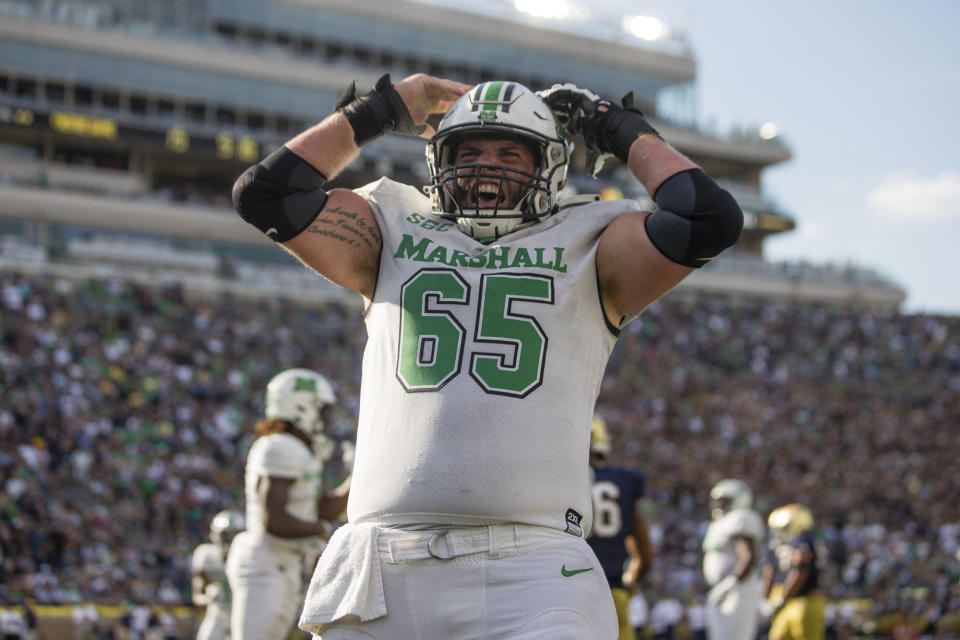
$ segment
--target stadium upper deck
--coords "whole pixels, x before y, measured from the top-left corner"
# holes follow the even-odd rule
[[[795,228],[795,223],[761,192],[762,169],[790,158],[789,150],[776,141],[706,135],[689,118],[696,64],[688,50],[667,52],[628,43],[553,31],[507,20],[400,0],[390,3],[359,3],[342,0],[78,0],[68,1],[6,0],[0,8],[0,175],[8,184],[0,211],[0,228],[46,246],[50,256],[70,257],[71,248],[104,232],[147,234],[179,250],[216,253],[235,262],[285,259],[232,215],[209,224],[208,215],[224,210],[232,179],[247,165],[332,110],[337,94],[352,80],[369,87],[384,70],[399,78],[418,70],[471,82],[506,76],[538,88],[558,82],[575,82],[613,99],[630,89],[667,139],[727,185],[746,209],[745,232],[735,252],[759,259],[765,237]],[[386,173],[418,185],[427,181],[421,140],[388,135],[369,147],[337,182],[354,187]],[[647,194],[620,168],[614,168],[595,181],[581,174],[570,181],[580,192],[611,188],[643,200]],[[883,303],[899,302],[891,288]],[[183,204],[199,205],[192,219]]]

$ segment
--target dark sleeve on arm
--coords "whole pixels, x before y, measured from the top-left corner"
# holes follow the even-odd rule
[[[698,268],[736,243],[742,230],[743,216],[741,209],[731,194],[720,187],[698,167],[674,174],[662,183],[654,195],[654,200],[658,207],[647,219],[645,225],[648,235],[656,248],[664,255],[673,261],[686,266]]]
[[[240,217],[277,242],[284,242],[294,237],[309,226],[326,204],[328,195],[322,188],[326,181],[325,175],[283,145],[261,161],[246,170],[235,182],[232,193],[234,206]]]

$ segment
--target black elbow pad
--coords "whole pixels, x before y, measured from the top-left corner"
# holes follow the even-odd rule
[[[647,217],[645,225],[648,236],[659,251],[674,262],[698,269],[723,251],[736,243],[742,230],[743,216],[740,206],[729,192],[721,188],[700,169],[691,169],[673,175],[661,184],[654,197],[659,208]]]
[[[284,242],[294,237],[309,226],[325,206],[328,196],[322,187],[326,180],[323,175],[308,163],[282,145],[259,163],[247,169],[234,183],[232,194],[234,207],[242,219],[254,226],[276,242]]]

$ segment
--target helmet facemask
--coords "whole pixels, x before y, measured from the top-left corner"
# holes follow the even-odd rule
[[[327,434],[327,429],[332,423],[332,406],[318,400],[314,402],[306,402],[295,406],[296,415],[288,421],[310,437],[315,455],[322,458],[326,455],[326,449],[332,446],[332,441]]]
[[[459,99],[446,114],[426,151],[432,184],[426,188],[432,193],[434,213],[455,221],[463,232],[479,240],[489,241],[549,215],[555,211],[559,191],[565,185],[567,166],[572,146],[550,108],[532,91],[516,83],[492,82],[479,85]],[[477,137],[520,142],[534,153],[534,165],[532,173],[501,165],[457,161],[459,145]]]
[[[710,490],[710,502],[711,518],[715,520],[734,510],[751,508],[753,495],[749,487],[742,481],[738,479],[724,479],[719,482]]]

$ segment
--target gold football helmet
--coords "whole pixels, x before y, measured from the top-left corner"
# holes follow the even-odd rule
[[[806,507],[797,503],[793,503],[776,508],[768,517],[768,525],[772,532],[784,535],[795,536],[813,528],[814,522],[812,512]]]
[[[611,442],[609,432],[605,422],[599,415],[594,414],[591,426],[590,451],[590,456],[598,456],[604,459],[608,457],[611,451]]]

